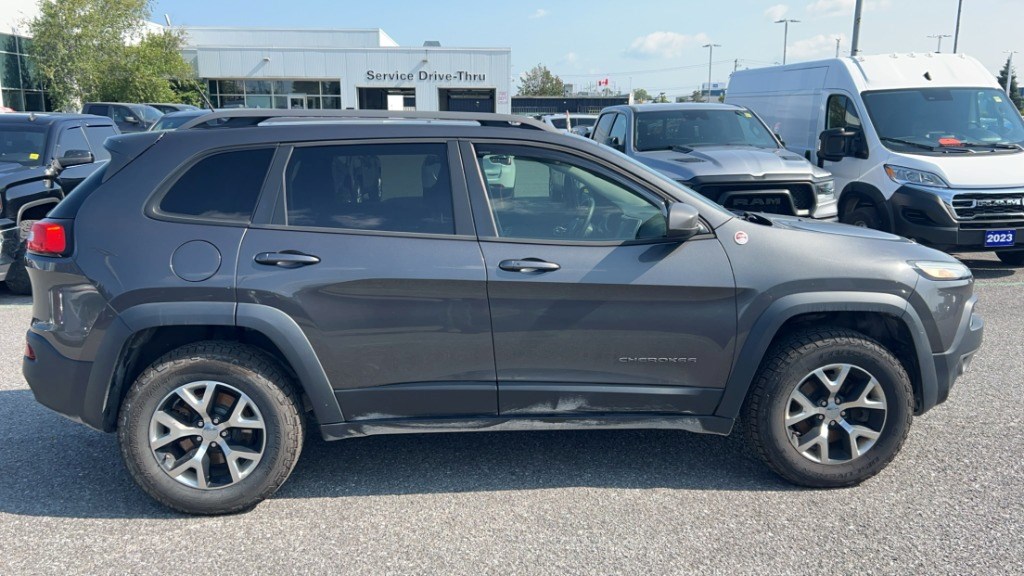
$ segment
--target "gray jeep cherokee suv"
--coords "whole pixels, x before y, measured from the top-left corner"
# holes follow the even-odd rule
[[[29,263],[34,299],[23,371],[39,403],[102,431],[116,431],[128,470],[143,490],[167,506],[194,514],[245,510],[274,493],[296,465],[308,425],[330,440],[386,433],[601,428],[668,428],[727,435],[741,418],[752,447],[776,473],[797,484],[821,488],[856,484],[885,468],[902,446],[913,418],[942,402],[982,341],[970,271],[945,254],[882,232],[791,217],[752,214],[738,216],[606,147],[559,134],[531,120],[508,116],[437,113],[230,111],[199,118],[176,131],[117,137],[106,142],[112,158],[31,230]],[[515,180],[496,183],[485,167],[514,166]],[[207,123],[213,115],[247,122]]]

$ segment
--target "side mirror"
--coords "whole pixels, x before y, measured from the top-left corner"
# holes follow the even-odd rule
[[[677,240],[686,240],[698,234],[701,230],[699,213],[696,208],[687,204],[676,202],[668,206],[667,228],[666,237]]]
[[[624,152],[624,145],[618,137],[610,137],[606,139],[605,144],[621,152]]]
[[[89,164],[94,162],[94,156],[90,152],[83,150],[69,150],[64,156],[53,159],[52,164],[53,169],[58,173],[67,168],[80,165]]]
[[[847,157],[866,157],[862,149],[863,137],[861,130],[842,128],[834,128],[823,131],[820,135],[817,154],[819,166],[822,166],[824,161],[838,162]]]
[[[124,119],[125,122],[131,124],[137,124],[140,122],[139,121],[136,117],[132,116],[126,116]]]

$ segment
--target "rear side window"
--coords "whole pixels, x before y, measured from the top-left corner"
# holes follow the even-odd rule
[[[85,113],[97,115],[102,116],[109,116],[109,105],[90,105]]]
[[[160,200],[158,210],[162,214],[237,222],[248,222],[255,208],[273,153],[273,148],[231,151],[220,153],[204,158],[187,170],[173,185]]]
[[[440,143],[417,143],[413,144],[350,145],[297,147],[292,154],[285,174],[287,225],[292,226],[436,234],[455,234],[451,182],[445,145]]]

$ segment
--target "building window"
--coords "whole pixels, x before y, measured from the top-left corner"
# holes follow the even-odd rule
[[[30,43],[28,39],[7,34],[0,34],[0,90],[0,105],[19,111],[45,111],[51,109],[33,58],[27,54]]]
[[[217,107],[224,108],[337,109],[341,109],[341,81],[297,80],[280,80],[270,79],[252,80],[230,79],[209,79],[207,82],[212,103]]]

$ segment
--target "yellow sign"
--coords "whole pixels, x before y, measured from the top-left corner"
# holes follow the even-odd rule
[[[40,155],[37,153],[30,153],[29,155],[29,159],[31,160],[35,160],[39,159]]]

